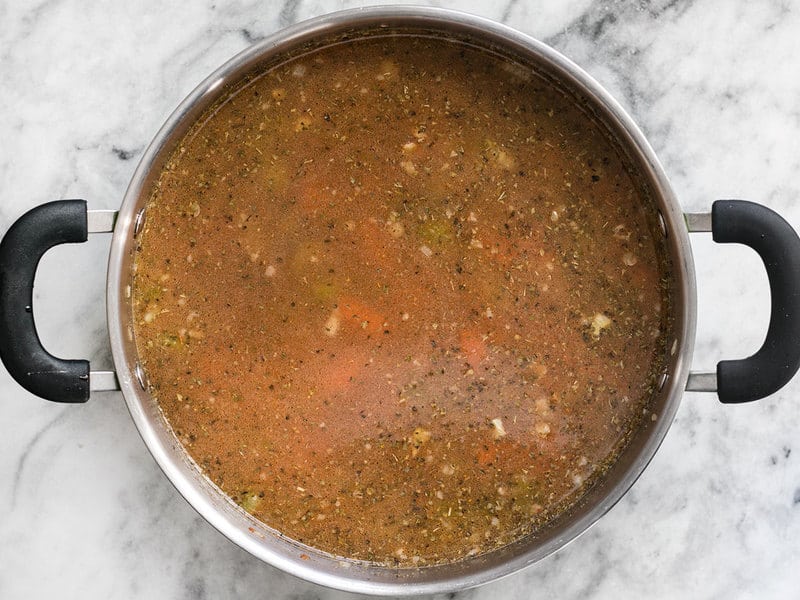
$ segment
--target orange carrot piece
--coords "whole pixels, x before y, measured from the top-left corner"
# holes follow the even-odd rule
[[[287,197],[295,199],[295,206],[300,216],[305,217],[313,217],[321,210],[326,208],[326,200],[329,196],[326,192],[324,174],[314,173],[306,173],[301,176],[297,177],[290,183],[286,193]]]
[[[462,354],[465,356],[466,360],[473,369],[477,367],[481,361],[485,359],[488,353],[488,348],[480,333],[472,330],[462,330],[459,334],[459,343]]]
[[[477,461],[480,466],[487,466],[493,463],[497,456],[497,445],[493,443],[486,443],[481,446],[477,454]]]
[[[494,232],[482,232],[479,236],[483,245],[484,250],[496,261],[501,265],[508,267],[513,263],[524,259],[525,255],[537,252],[536,248],[541,247],[535,238],[519,237],[512,239]]]
[[[343,297],[338,301],[337,306],[342,326],[346,329],[352,331],[363,331],[370,335],[378,334],[383,331],[386,320],[385,316],[374,308],[353,297]]]
[[[519,257],[520,251],[514,247],[513,243],[508,239],[497,234],[485,232],[480,235],[485,250],[496,260],[503,265],[507,265],[511,263]]]

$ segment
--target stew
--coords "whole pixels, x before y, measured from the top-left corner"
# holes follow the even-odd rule
[[[186,134],[152,187],[136,261],[133,291],[137,346],[152,392],[179,441],[205,475],[248,512],[282,534],[308,546],[345,558],[411,566],[459,560],[534,534],[582,498],[624,448],[630,433],[650,416],[648,406],[670,350],[671,306],[670,268],[655,211],[638,176],[609,133],[573,97],[524,64],[462,41],[412,34],[365,36],[313,48],[268,65],[231,88]]]

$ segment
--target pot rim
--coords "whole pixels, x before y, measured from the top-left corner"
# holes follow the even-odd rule
[[[551,554],[582,533],[617,503],[645,469],[668,432],[686,384],[695,337],[696,287],[693,261],[683,214],[661,166],[647,140],[619,103],[580,67],[544,43],[495,21],[451,9],[411,6],[381,6],[340,11],[317,17],[281,30],[237,54],[203,80],[172,113],[145,150],[124,196],[111,244],[107,282],[107,313],[112,354],[125,402],[141,436],[162,471],[193,508],[226,537],[261,560],[308,581],[346,591],[379,595],[426,594],[465,589],[507,576]],[[167,426],[154,400],[148,395],[143,373],[137,362],[130,317],[130,270],[135,250],[134,236],[141,226],[140,215],[146,200],[142,196],[160,159],[172,150],[170,146],[215,98],[220,89],[266,58],[305,41],[353,27],[375,26],[382,24],[447,28],[503,44],[547,65],[560,75],[566,86],[584,93],[617,128],[618,142],[638,160],[653,190],[663,219],[675,275],[676,344],[667,376],[659,395],[655,417],[636,453],[626,449],[627,463],[617,483],[601,486],[606,489],[592,505],[562,527],[543,544],[507,552],[501,561],[477,557],[456,563],[411,570],[365,567],[317,557],[301,559],[302,547],[275,536],[271,530],[240,509],[202,475]],[[377,570],[382,570],[382,577],[366,578]]]

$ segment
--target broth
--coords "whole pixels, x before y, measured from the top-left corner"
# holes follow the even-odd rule
[[[133,294],[136,342],[151,388],[176,436],[205,475],[248,512],[289,538],[336,556],[406,566],[447,562],[486,552],[535,532],[579,500],[624,448],[628,436],[648,414],[647,405],[666,362],[671,316],[669,266],[653,208],[631,168],[605,129],[577,106],[574,99],[524,65],[461,42],[417,35],[382,35],[317,48],[268,67],[235,86],[185,135],[153,186],[137,255]]]

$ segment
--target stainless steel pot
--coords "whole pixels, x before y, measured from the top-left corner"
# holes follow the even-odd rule
[[[472,587],[515,572],[543,558],[578,536],[610,509],[632,485],[654,455],[671,424],[684,390],[718,391],[722,402],[746,401],[769,395],[789,381],[800,361],[800,275],[800,240],[786,222],[765,207],[738,201],[717,201],[711,214],[683,214],[654,152],[629,116],[612,97],[576,65],[546,45],[502,25],[484,19],[443,9],[394,7],[344,11],[305,22],[282,31],[247,49],[214,72],[177,108],[152,141],[135,172],[119,211],[87,211],[85,201],[61,201],[39,206],[17,220],[0,243],[0,356],[11,374],[29,391],[53,401],[84,402],[91,391],[120,389],[144,442],[174,486],[201,515],[232,541],[264,561],[307,580],[343,590],[384,595],[435,593]],[[400,26],[465,40],[517,56],[570,92],[611,131],[641,175],[659,210],[661,226],[674,267],[676,336],[671,342],[671,358],[651,405],[652,417],[634,434],[626,450],[601,482],[593,487],[578,504],[542,531],[496,551],[452,564],[415,569],[399,569],[336,559],[288,540],[244,512],[201,473],[175,438],[147,387],[134,344],[131,297],[134,252],[144,219],[147,192],[176,143],[194,122],[223,92],[226,86],[274,56],[315,41],[368,29],[384,29],[388,35]],[[763,256],[772,292],[772,314],[766,342],[756,355],[742,361],[722,361],[715,373],[689,373],[695,333],[696,294],[694,270],[688,235],[691,231],[713,231],[715,241],[747,243]],[[85,241],[88,233],[113,232],[107,282],[108,324],[116,372],[90,371],[87,361],[65,361],[51,356],[41,346],[33,322],[32,285],[38,260],[48,248],[60,243]]]

